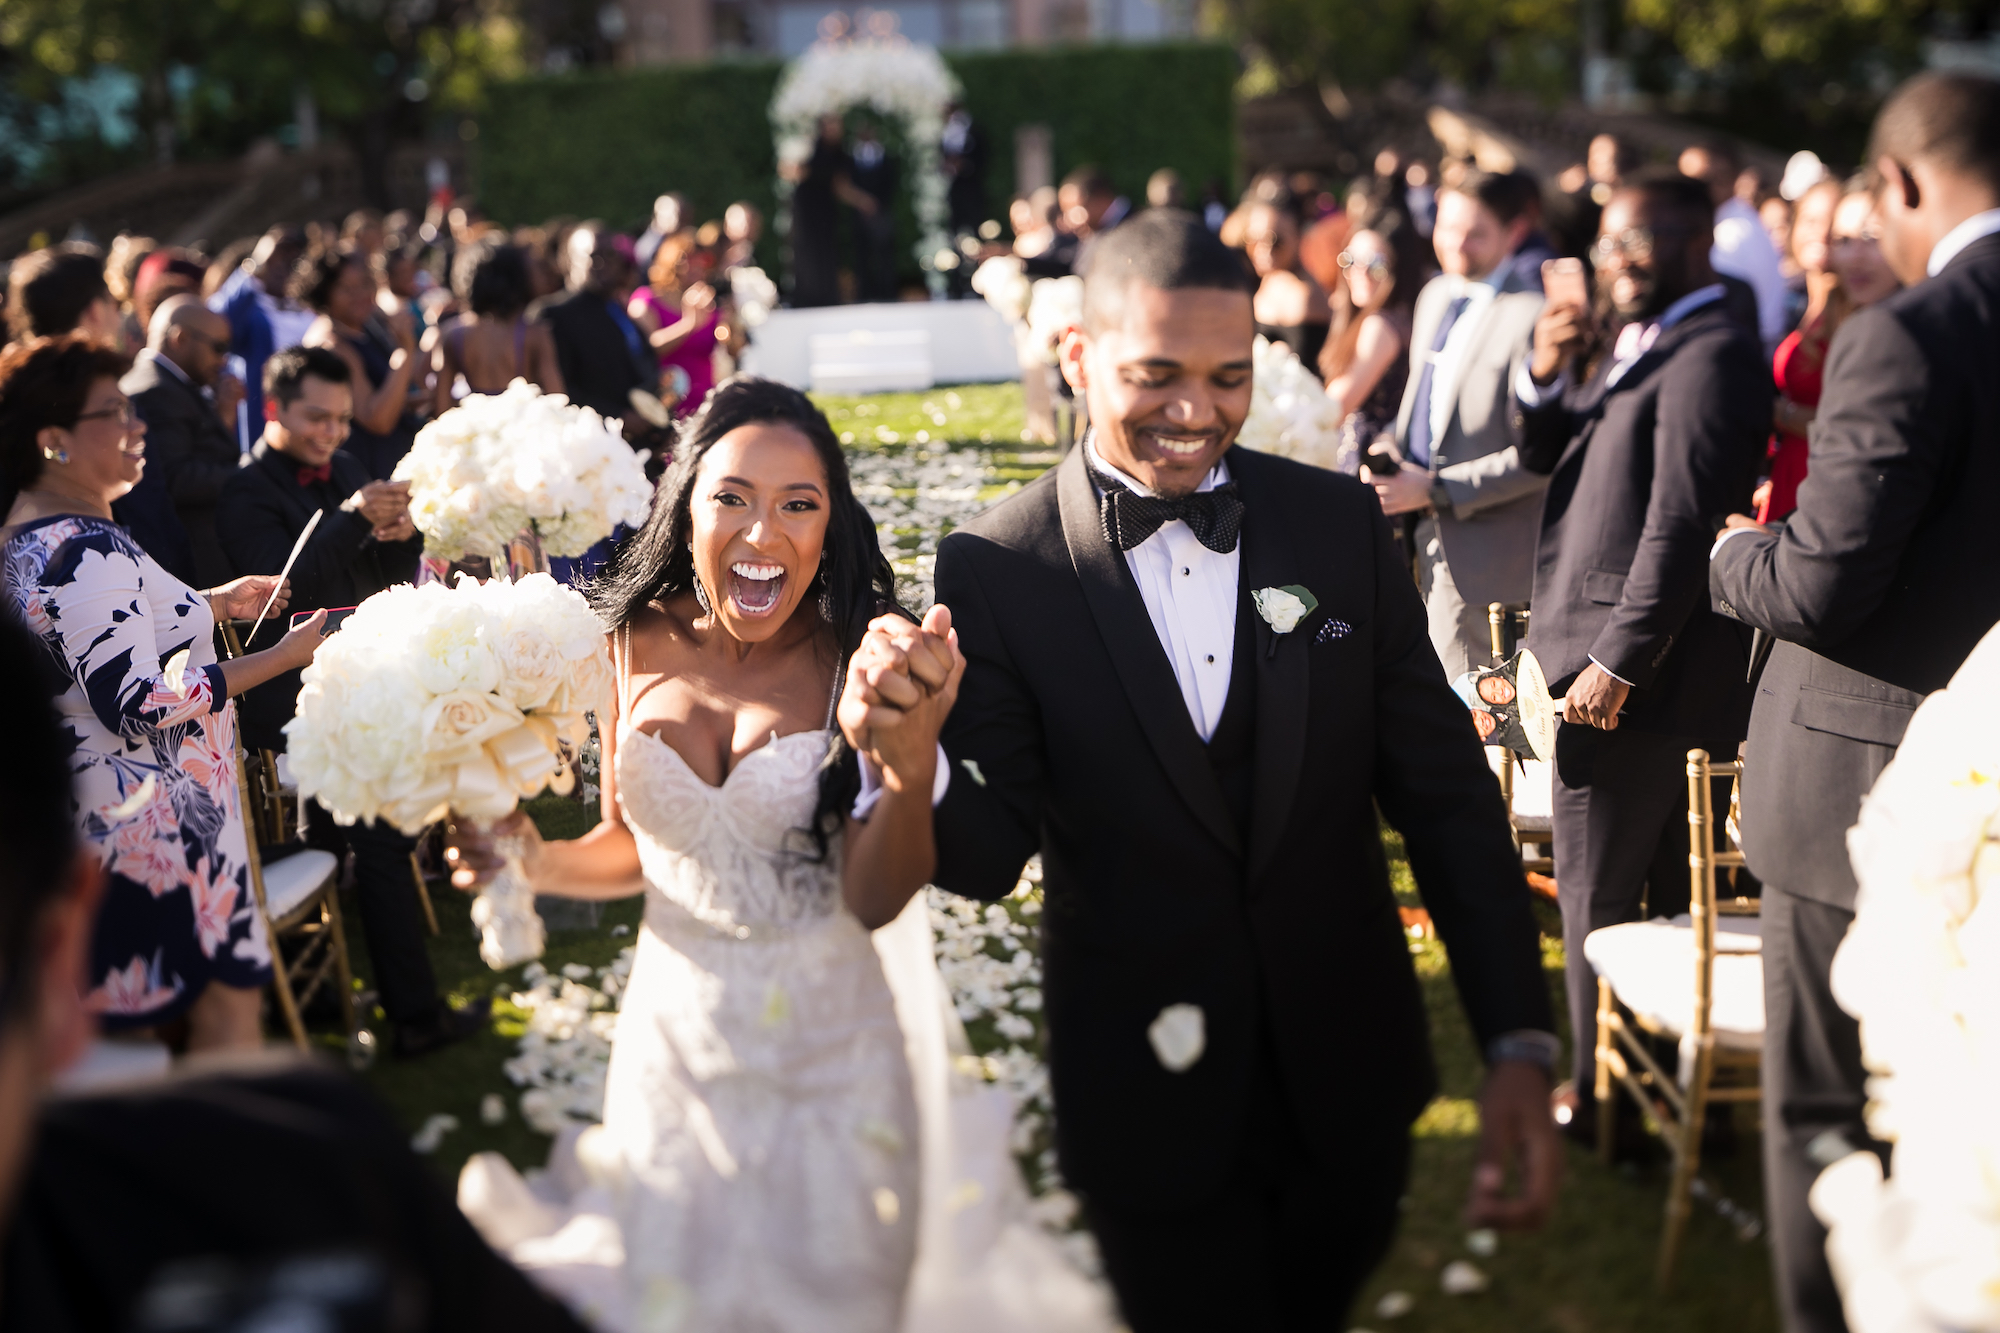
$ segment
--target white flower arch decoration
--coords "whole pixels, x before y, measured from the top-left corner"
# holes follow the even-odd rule
[[[811,155],[820,117],[863,106],[899,121],[906,136],[914,211],[920,235],[915,251],[933,296],[944,292],[946,277],[938,262],[941,254],[957,262],[947,230],[947,184],[941,172],[940,142],[946,108],[960,95],[959,84],[934,48],[909,41],[888,28],[857,40],[821,40],[786,67],[769,108],[780,171],[776,189],[781,205],[779,228],[789,233],[792,184],[785,171],[803,164]]]

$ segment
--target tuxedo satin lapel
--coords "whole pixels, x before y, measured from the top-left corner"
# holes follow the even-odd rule
[[[1250,828],[1251,835],[1250,876],[1254,878],[1271,859],[1289,820],[1304,756],[1310,687],[1308,654],[1314,622],[1312,616],[1290,634],[1279,635],[1257,613],[1251,599],[1252,590],[1303,584],[1303,568],[1276,516],[1277,500],[1259,458],[1245,459],[1246,449],[1231,450],[1229,466],[1245,503],[1238,614],[1255,617],[1255,663],[1235,662],[1232,670],[1257,670],[1256,761]]]
[[[1164,771],[1205,827],[1233,852],[1241,851],[1238,837],[1221,789],[1145,605],[1124,560],[1102,534],[1096,494],[1084,466],[1084,450],[1079,446],[1060,464],[1058,499],[1065,540],[1091,613],[1130,702]]]

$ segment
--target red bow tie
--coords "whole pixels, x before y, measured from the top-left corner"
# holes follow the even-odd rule
[[[318,466],[299,466],[297,470],[297,484],[302,487],[316,483],[326,483],[331,481],[331,466],[329,462]]]

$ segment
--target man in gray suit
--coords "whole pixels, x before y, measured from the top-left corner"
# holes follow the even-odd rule
[[[1412,515],[1420,586],[1427,606],[1429,635],[1450,679],[1489,659],[1488,604],[1524,604],[1532,587],[1542,491],[1549,479],[1522,466],[1511,384],[1531,353],[1534,326],[1543,306],[1539,273],[1514,262],[1533,226],[1536,184],[1518,172],[1506,174],[1472,173],[1440,197],[1434,243],[1444,271],[1422,289],[1414,310],[1410,374],[1395,434],[1401,465],[1395,472],[1363,471],[1390,516]]]

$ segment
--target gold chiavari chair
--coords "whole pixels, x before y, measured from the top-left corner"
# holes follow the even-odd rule
[[[292,840],[283,830],[283,802],[278,793],[276,767],[269,751],[259,753],[255,789],[251,777],[252,764],[237,726],[235,752],[240,799],[244,810],[252,887],[273,951],[273,988],[290,1035],[301,1051],[310,1049],[302,1014],[323,985],[334,986],[348,1038],[352,1039],[356,1030],[352,977],[337,893],[340,862],[331,852],[305,847],[265,864],[260,844],[279,845]],[[225,621],[219,628],[230,657],[242,656],[241,641],[234,625]],[[287,941],[296,946],[289,962],[281,945]]]
[[[1608,1164],[1612,1152],[1616,1109],[1613,1097],[1621,1090],[1637,1102],[1649,1130],[1663,1138],[1673,1157],[1657,1271],[1658,1287],[1668,1288],[1691,1209],[1706,1117],[1710,1105],[1759,1102],[1763,1007],[1760,921],[1755,900],[1718,894],[1718,870],[1743,866],[1740,850],[1715,850],[1714,780],[1741,777],[1741,760],[1715,763],[1698,748],[1687,753],[1691,905],[1687,918],[1621,924],[1591,932],[1583,947],[1599,979],[1595,1088],[1599,1118],[1599,1150]],[[1678,1069],[1669,1074],[1649,1037],[1678,1043]]]

